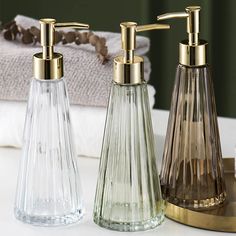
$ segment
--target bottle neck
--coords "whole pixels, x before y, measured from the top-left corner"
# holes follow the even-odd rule
[[[199,40],[199,43],[196,45],[190,45],[189,41],[187,40],[183,40],[179,45],[179,63],[183,65],[196,67],[197,66],[203,66],[207,64],[207,50],[208,44],[207,42],[203,40]]]
[[[124,57],[126,56],[119,56],[114,59],[113,69],[114,67],[114,74],[113,81],[118,84],[123,85],[132,85],[141,84],[144,80],[144,67],[143,63],[144,61],[142,57],[136,56],[133,57],[133,61],[132,62],[126,61],[128,60]]]
[[[54,80],[61,79],[63,76],[63,58],[62,54],[57,53],[53,53],[52,57],[50,58],[45,58],[46,54],[47,56],[50,54],[39,53],[38,53],[34,55],[33,63],[34,77],[34,78],[42,80]],[[45,47],[45,50],[49,50],[49,53],[52,51],[47,47]]]

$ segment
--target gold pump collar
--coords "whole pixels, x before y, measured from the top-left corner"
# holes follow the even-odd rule
[[[142,25],[138,26],[136,22],[124,22],[120,24],[121,30],[121,46],[124,52],[124,56],[117,56],[114,60],[114,73],[113,80],[117,83],[123,85],[128,85],[141,84],[144,80],[143,58],[138,56],[133,55],[136,48],[136,32],[146,31],[151,30],[168,29],[171,27],[166,24],[154,24]]]
[[[180,64],[186,65],[189,66],[202,66],[207,64],[207,47],[208,43],[204,40],[200,40],[199,38],[200,28],[200,13],[201,7],[199,6],[190,6],[185,9],[185,12],[178,12],[168,13],[161,15],[157,16],[157,20],[165,20],[175,18],[186,18],[187,20],[187,26],[188,40],[183,40],[179,45],[179,60]]]
[[[38,53],[34,55],[34,76],[36,79],[47,80],[52,80],[59,79],[63,77],[63,58],[62,54],[54,52],[53,47],[55,44],[55,28],[69,28],[84,29],[88,29],[90,25],[75,22],[61,23],[56,23],[55,19],[48,18],[44,18],[39,21],[40,25],[40,41],[42,48],[42,53]]]

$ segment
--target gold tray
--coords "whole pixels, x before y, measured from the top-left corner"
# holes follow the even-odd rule
[[[236,189],[235,166],[235,158],[225,158],[223,160],[224,164],[226,184],[227,198],[226,203],[217,209],[206,211],[198,212],[200,211],[189,210],[175,205],[167,202],[166,205],[166,216],[171,219],[180,223],[191,226],[199,228],[217,231],[232,232],[236,232]]]

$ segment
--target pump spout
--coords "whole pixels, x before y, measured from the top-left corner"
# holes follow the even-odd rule
[[[176,18],[186,18],[187,20],[187,30],[189,42],[189,45],[198,45],[199,41],[200,25],[200,21],[199,23],[200,17],[200,13],[201,7],[199,6],[190,6],[185,9],[185,12],[178,12],[168,13],[157,16],[157,20],[159,21],[162,20],[166,20]]]
[[[171,27],[166,24],[157,24],[139,25],[135,22],[123,22],[120,24],[121,30],[121,47],[123,50],[123,56],[118,56],[114,58],[114,75],[113,79],[117,84],[128,85],[141,84],[144,79],[143,58],[135,55],[136,43],[136,33],[138,32],[152,30],[168,29]]]
[[[154,24],[142,25],[138,26],[136,22],[124,22],[120,24],[121,29],[122,47],[123,51],[124,49],[124,63],[133,63],[134,61],[134,51],[136,47],[136,32],[140,32],[145,31],[152,30],[169,29],[170,27],[169,25],[165,24]]]
[[[179,60],[181,64],[189,66],[198,66],[205,65],[207,62],[207,47],[208,43],[206,41],[202,40],[199,39],[200,27],[200,13],[201,7],[199,6],[189,6],[187,7],[186,7],[184,12],[176,12],[168,13],[157,16],[157,21],[164,20],[166,20],[176,18],[186,18],[186,26],[187,24],[186,30],[188,34],[188,38],[187,40],[183,40],[180,44],[179,53]]]
[[[57,23],[55,19],[49,18],[44,18],[39,21],[40,25],[40,36],[41,40],[40,40],[42,48],[42,52],[34,55],[34,75],[36,79],[49,80],[59,79],[63,77],[63,56],[59,53],[55,53],[53,48],[55,43],[55,32],[56,28],[67,28],[86,29],[90,28],[88,24],[79,23],[75,22],[61,23]]]

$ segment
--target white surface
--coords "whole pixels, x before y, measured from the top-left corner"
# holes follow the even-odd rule
[[[99,227],[92,222],[92,214],[93,204],[96,182],[99,160],[97,159],[87,158],[83,157],[78,159],[84,195],[86,214],[80,223],[71,226],[50,228],[44,227],[38,227],[25,224],[18,221],[14,218],[13,211],[14,196],[15,192],[16,176],[20,153],[19,149],[0,148],[0,193],[1,191],[0,200],[0,235],[5,236],[37,236],[41,235],[46,236],[79,236],[77,235],[86,236],[96,236],[100,234],[101,236],[126,235],[160,235],[183,236],[184,234],[194,236],[206,235],[211,236],[224,235],[223,233],[219,233],[197,229],[179,224],[167,219],[165,221],[162,225],[151,231],[134,233],[121,233],[104,229]]]
[[[182,225],[167,219],[165,221],[162,225],[151,231],[134,233],[123,233],[107,230],[99,227],[93,223],[92,218],[93,203],[96,183],[99,160],[94,158],[82,157],[78,158],[85,203],[86,210],[86,214],[80,223],[71,226],[51,228],[43,227],[37,227],[21,223],[14,218],[13,209],[16,181],[18,165],[21,153],[21,149],[0,148],[0,235],[3,236],[40,236],[79,236],[95,236],[100,235],[104,236],[123,235],[148,235],[152,236],[156,235],[171,236],[181,236],[185,235],[200,236],[236,235],[234,234],[213,232],[194,228]],[[236,139],[236,120],[229,119],[220,119],[219,121],[222,132],[222,143],[226,145],[223,149],[225,153],[229,154],[233,153],[234,146]],[[159,130],[158,140],[162,141],[165,132],[168,113],[161,111],[154,111],[154,120],[155,128]],[[157,116],[160,120],[156,120]]]

